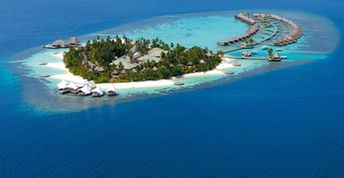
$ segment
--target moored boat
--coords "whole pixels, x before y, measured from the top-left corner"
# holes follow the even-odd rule
[[[228,72],[225,72],[226,75],[232,75],[236,73],[234,72],[230,72],[232,71]]]
[[[115,96],[119,95],[118,91],[111,85],[108,89],[107,87],[106,94],[109,96]]]
[[[236,67],[243,66],[241,64],[235,63],[232,65]]]
[[[173,85],[184,85],[184,83],[182,82],[174,82]]]
[[[265,50],[269,49],[268,48],[268,46],[264,46],[260,49]]]

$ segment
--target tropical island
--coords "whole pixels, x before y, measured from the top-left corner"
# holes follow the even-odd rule
[[[43,63],[39,64],[67,70],[68,74],[53,77],[62,80],[58,85],[61,94],[72,93],[83,95],[103,96],[104,92],[110,96],[114,96],[118,94],[117,88],[126,89],[162,86],[184,85],[185,80],[179,80],[189,76],[198,77],[213,75],[232,75],[237,72],[230,71],[234,67],[241,67],[242,64],[235,62],[240,60],[251,61],[258,61],[279,62],[283,59],[288,58],[279,54],[284,50],[281,47],[296,43],[302,37],[304,32],[301,26],[290,20],[275,14],[264,14],[258,13],[251,15],[246,12],[235,15],[235,19],[246,24],[248,28],[246,32],[222,41],[219,40],[216,44],[218,47],[214,52],[205,47],[193,46],[186,47],[179,44],[169,43],[165,42],[158,38],[151,39],[139,38],[135,40],[129,38],[124,35],[120,36],[100,38],[100,36],[81,45],[75,37],[70,38],[69,41],[57,40],[43,47],[50,49],[69,48],[59,57],[64,60],[61,66],[59,63],[53,64]],[[274,45],[280,48],[273,49]],[[260,52],[257,51],[257,45],[259,47]],[[68,83],[64,81],[72,81]]]
[[[117,36],[113,39],[109,37],[105,39],[96,39],[87,42],[85,46],[76,47],[71,46],[69,51],[65,53],[63,61],[71,73],[78,75],[88,80],[92,80],[98,83],[110,83],[140,81],[166,79],[179,76],[190,73],[197,72],[204,72],[214,69],[221,61],[223,54],[221,51],[214,53],[206,48],[202,48],[195,46],[191,48],[187,48],[178,44],[168,44],[157,38],[150,40],[142,38],[135,41],[124,36],[123,39]]]

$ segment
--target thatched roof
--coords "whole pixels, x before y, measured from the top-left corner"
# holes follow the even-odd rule
[[[206,62],[203,60],[204,59],[200,60],[200,64],[204,64]]]
[[[75,37],[71,37],[69,40],[69,44],[73,45],[77,45],[81,42]]]
[[[189,66],[193,66],[193,63],[191,61],[186,64]]]
[[[105,72],[105,69],[103,67],[97,66],[97,68],[96,66],[94,70],[98,71],[99,72]]]
[[[124,68],[121,72],[122,74],[126,74],[126,70]]]
[[[111,73],[114,75],[118,75],[119,73],[116,69]]]
[[[65,46],[65,41],[61,40],[57,40],[53,42],[52,45],[55,46]]]
[[[279,59],[280,58],[280,54],[279,53],[275,53],[273,56],[274,59]]]
[[[157,71],[159,69],[155,66],[153,69],[153,71]]]

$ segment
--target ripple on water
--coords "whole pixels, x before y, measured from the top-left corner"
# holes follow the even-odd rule
[[[24,78],[26,100],[41,111],[61,112],[74,111],[87,108],[100,106],[104,104],[113,104],[119,101],[124,101],[149,96],[156,96],[168,92],[195,88],[195,86],[204,87],[206,83],[217,81],[224,79],[239,79],[246,76],[247,73],[256,73],[264,72],[273,71],[281,65],[272,65],[265,61],[235,61],[235,63],[241,63],[242,67],[235,67],[227,69],[220,69],[226,72],[234,72],[234,75],[211,75],[200,77],[177,78],[176,81],[185,83],[185,86],[157,87],[152,87],[141,89],[130,89],[120,90],[121,96],[117,98],[112,98],[104,97],[99,99],[95,99],[88,97],[59,96],[56,91],[56,85],[60,80],[50,78],[37,80],[39,76],[46,75],[63,74],[67,72],[59,68],[52,68],[38,65],[42,62],[54,63],[61,62],[61,58],[57,57],[56,52],[60,53],[65,51],[64,49],[54,50],[36,49],[35,52],[31,52],[29,56],[20,55],[20,61],[28,71],[21,75],[30,76]],[[158,37],[163,40],[170,43],[177,43],[189,47],[196,46],[206,47],[214,51],[222,50],[226,47],[220,47],[215,44],[217,42],[242,33],[247,30],[248,26],[232,18],[236,12],[232,11],[218,12],[192,14],[185,14],[169,16],[164,16],[146,20],[141,22],[133,23],[100,32],[87,35],[80,37],[83,44],[89,39],[94,39],[97,35],[104,36],[126,35],[131,38],[136,39],[143,37],[149,39]],[[282,47],[283,50],[282,55],[286,55],[293,60],[282,62],[287,66],[295,60],[310,59],[323,59],[331,52],[335,49],[339,39],[338,31],[330,20],[324,17],[301,12],[297,12],[279,11],[278,14],[285,16],[293,20],[302,25],[305,30],[305,34],[297,44],[290,45],[286,47]],[[325,45],[319,45],[318,40],[327,40],[332,39]],[[260,50],[260,45],[256,49],[260,55],[266,55],[266,51]],[[227,63],[234,63],[234,61],[230,61]],[[240,51],[234,54],[239,55]],[[323,24],[321,27],[317,24]]]

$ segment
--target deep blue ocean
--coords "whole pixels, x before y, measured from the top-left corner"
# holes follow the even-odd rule
[[[201,89],[142,99],[111,105],[105,105],[77,112],[65,113],[37,113],[25,100],[26,96],[32,94],[23,89],[25,77],[13,71],[8,62],[19,52],[48,43],[57,38],[65,39],[75,35],[78,36],[161,15],[241,9],[284,9],[304,11],[319,14],[331,19],[342,33],[344,29],[343,20],[344,1],[340,0],[303,0],[295,1],[257,0],[253,1],[233,0],[85,0],[36,0],[32,1],[16,0],[2,0],[0,9],[0,177],[121,177],[270,177],[274,178],[281,177],[344,177],[344,52],[342,36],[337,49],[327,59],[258,75],[232,82]],[[319,41],[319,45],[327,42]]]

